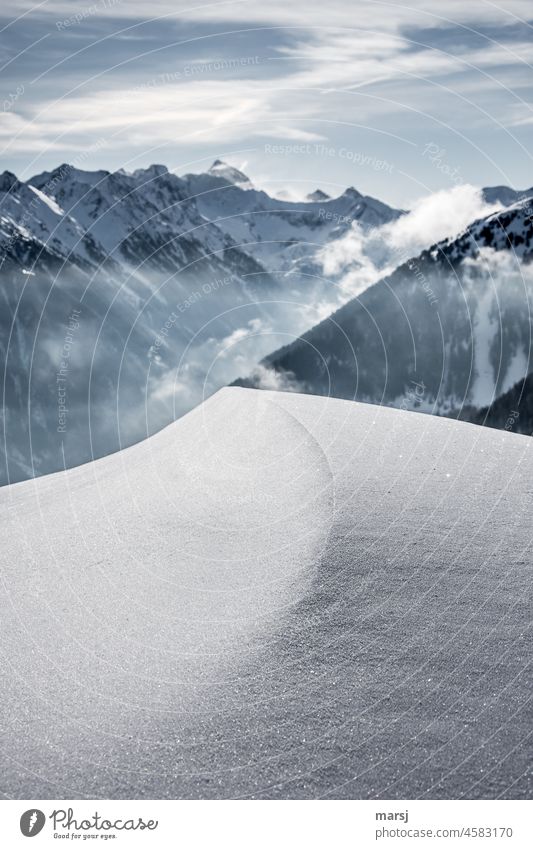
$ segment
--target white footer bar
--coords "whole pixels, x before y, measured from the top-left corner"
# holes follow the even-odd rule
[[[526,849],[533,846],[533,803],[528,801],[212,801],[161,801],[81,800],[67,801],[0,801],[0,845],[7,847],[60,845],[135,847],[179,847],[199,849],[301,849],[365,849],[369,847],[466,847],[501,847],[505,849]],[[36,843],[29,844],[27,839],[33,837]]]

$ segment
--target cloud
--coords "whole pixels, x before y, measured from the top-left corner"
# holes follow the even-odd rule
[[[245,340],[250,340],[251,337],[261,334],[267,334],[272,332],[271,327],[263,322],[260,318],[254,318],[249,321],[245,327],[238,328],[218,343],[218,352],[217,356],[220,358],[225,358],[229,355],[234,358],[236,354],[234,348]]]
[[[533,265],[529,263],[524,263],[511,251],[503,250],[497,251],[489,247],[481,247],[476,258],[466,258],[464,262],[464,273],[463,278],[466,283],[470,282],[473,287],[477,286],[481,273],[492,281],[495,291],[499,290],[504,293],[520,292],[523,302],[520,308],[530,313],[532,307],[529,294],[533,289]]]
[[[337,278],[341,296],[356,296],[381,278],[391,273],[396,267],[435,243],[458,234],[475,220],[484,217],[501,208],[499,204],[486,204],[479,189],[467,183],[434,193],[415,202],[408,213],[392,223],[384,225],[369,232],[354,224],[346,236],[328,246],[321,255],[323,272],[326,277]]]
[[[275,92],[256,82],[242,78],[238,80],[206,80],[167,84],[147,89],[117,89],[92,91],[45,104],[39,117],[10,113],[0,128],[0,142],[5,144],[4,152],[14,147],[18,152],[69,147],[72,151],[87,147],[87,139],[99,138],[105,140],[105,150],[130,146],[152,147],[156,144],[170,144],[174,147],[195,144],[212,144],[214,134],[218,145],[257,136],[305,141],[317,141],[325,138],[320,134],[298,126],[298,121],[311,119],[312,110],[306,104],[294,105],[290,115],[284,116],[275,102]]]
[[[454,23],[483,21],[486,25],[508,23],[512,15],[522,20],[524,16],[524,0],[506,0],[505,6],[480,0],[473,0],[469,3],[454,3],[452,7],[449,0],[414,0],[408,5],[400,0],[388,0],[384,2],[373,0],[358,0],[355,27],[373,27],[378,19],[384,29],[392,30],[413,25],[444,26]],[[301,26],[302,9],[283,0],[270,0],[269,4],[258,0],[227,0],[199,4],[177,3],[172,0],[139,0],[134,4],[117,0],[108,4],[102,3],[98,15],[111,14],[124,20],[144,18],[148,19],[164,15],[178,20],[232,22],[252,21],[261,24],[279,22],[287,25],[296,23]],[[76,4],[73,0],[47,0],[46,13],[51,17],[65,17],[90,5],[82,0]],[[324,26],[324,5],[322,0],[307,0],[305,10],[306,20],[309,26]],[[330,0],[327,7],[328,22],[331,26],[346,25],[346,0]],[[15,16],[28,10],[27,0],[4,0],[2,10],[5,16]]]
[[[353,135],[364,125],[395,135],[412,132],[414,123],[432,122],[438,93],[438,120],[448,121],[451,133],[473,124],[526,123],[529,108],[520,101],[521,84],[529,81],[530,46],[521,27],[517,28],[512,14],[519,14],[519,3],[508,2],[505,10],[486,3],[455,4],[451,14],[449,0],[417,0],[409,4],[360,0],[355,21],[348,0],[334,0],[328,5],[326,26],[322,0],[309,0],[304,11],[279,0],[266,4],[253,0],[203,4],[197,7],[160,0],[149,3],[96,3],[96,12],[74,26],[58,33],[56,23],[86,6],[58,0],[37,9],[9,27],[12,54],[5,85],[27,82],[23,96],[15,102],[0,131],[5,157],[48,151],[47,168],[55,154],[67,159],[66,151],[79,151],[96,137],[105,138],[108,151],[126,152],[126,157],[159,145],[180,149],[201,145],[255,142],[259,137],[306,141],[324,140],[342,125]],[[237,72],[217,71],[220,59],[255,58],[259,61],[239,66]],[[24,3],[9,2],[3,6],[4,15],[27,9]],[[187,77],[185,67],[202,70]],[[481,99],[487,95],[491,100],[489,110]],[[166,84],[156,81],[167,74]]]
[[[475,220],[484,217],[501,208],[499,204],[488,204],[484,202],[480,190],[470,184],[456,185],[448,190],[442,190],[416,201],[409,213],[390,225],[383,227],[383,236],[395,249],[404,248],[414,254],[431,245],[446,238],[456,235]]]
[[[302,387],[290,375],[280,376],[273,370],[263,365],[255,365],[269,353],[287,342],[288,337],[291,341],[311,325],[303,323],[302,316],[296,308],[288,318],[283,301],[278,304],[273,300],[268,302],[269,312],[267,316],[252,318],[225,335],[199,335],[183,354],[177,366],[158,363],[158,368],[152,369],[149,382],[149,393],[152,417],[170,418],[183,413],[200,402],[222,386],[230,383],[239,377],[252,374],[260,388],[288,391],[303,391]],[[213,331],[224,329],[226,320],[238,321],[239,313],[238,309],[210,325]]]
[[[258,389],[288,392],[297,392],[304,393],[306,390],[304,384],[299,382],[291,371],[283,372],[279,372],[270,367],[263,364],[259,364],[254,367],[248,376],[249,378]]]

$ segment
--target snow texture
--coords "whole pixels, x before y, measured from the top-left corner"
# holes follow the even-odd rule
[[[3,741],[0,758],[3,795],[18,798],[431,798],[524,797],[529,794],[530,684],[527,673],[532,575],[530,504],[533,456],[529,438],[409,412],[327,398],[233,388],[220,391],[194,411],[141,444],[76,469],[1,489],[3,560],[0,620]]]

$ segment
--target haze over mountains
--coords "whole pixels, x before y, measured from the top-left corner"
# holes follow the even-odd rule
[[[4,365],[3,388],[4,426],[0,482],[5,483],[75,465],[142,439],[195,406],[216,389],[241,377],[246,385],[321,393],[401,405],[415,384],[424,386],[415,407],[444,413],[464,403],[482,407],[524,375],[529,359],[527,296],[531,237],[527,202],[516,200],[531,193],[500,187],[478,191],[469,186],[434,195],[407,213],[350,188],[334,199],[317,189],[300,202],[281,200],[255,188],[244,173],[217,159],[207,172],[178,177],[159,164],[133,172],[85,171],[68,163],[23,182],[7,171],[0,177],[0,234],[2,314],[0,346]],[[494,303],[503,305],[501,332],[494,322]],[[452,238],[477,215],[485,216],[457,238]],[[500,336],[504,351],[494,374]],[[283,348],[308,330],[312,335]],[[317,339],[316,351],[310,354],[309,339]],[[334,319],[319,323],[341,306]],[[405,261],[418,257],[410,269]]]
[[[483,408],[527,375],[531,367],[531,301],[533,297],[533,198],[516,201],[514,192],[486,189],[484,195],[492,201],[511,200],[512,205],[471,224],[455,238],[448,238],[401,263],[395,271],[365,291],[294,342],[265,358],[258,373],[238,382],[242,385],[260,386],[266,372],[272,385],[276,379],[301,391],[446,414],[460,413],[464,406]]]
[[[357,222],[362,230],[397,219],[402,213],[350,189],[337,198],[296,203],[281,201],[253,188],[243,174],[217,161],[207,173],[178,177],[159,164],[133,173],[88,172],[66,164],[23,182],[5,171],[0,180],[0,239],[2,291],[1,352],[4,365],[3,397],[5,414],[1,482],[12,481],[82,462],[143,438],[195,405],[287,338],[306,329],[343,299],[342,294],[317,273],[317,253]],[[235,343],[239,343],[239,359],[233,358]],[[69,333],[73,309],[76,327]]]

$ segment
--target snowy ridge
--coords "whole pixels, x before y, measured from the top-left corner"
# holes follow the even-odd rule
[[[475,222],[456,238],[448,240],[433,249],[440,251],[452,262],[462,261],[466,256],[473,257],[477,256],[480,247],[488,247],[497,251],[506,250],[511,250],[515,256],[528,262],[533,258],[533,191],[530,196],[515,202],[503,210],[496,212],[484,219]]]

